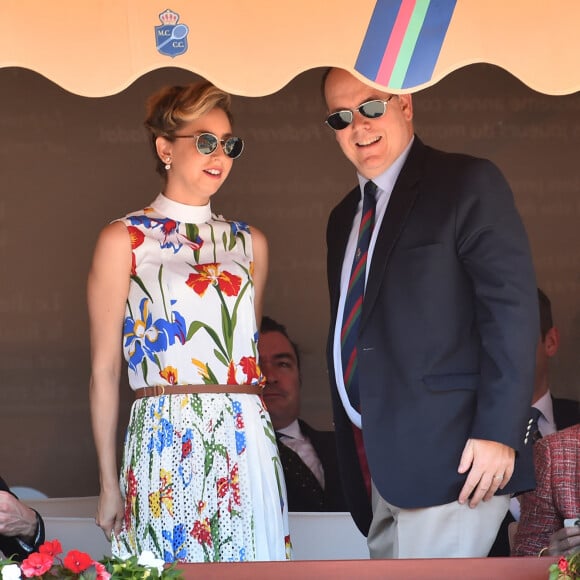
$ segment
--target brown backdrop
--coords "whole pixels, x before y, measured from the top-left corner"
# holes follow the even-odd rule
[[[96,461],[90,428],[87,391],[89,367],[85,282],[94,243],[100,228],[109,221],[145,205],[155,197],[160,185],[142,126],[145,98],[160,86],[193,80],[193,74],[177,69],[165,69],[145,75],[121,94],[93,100],[70,94],[39,75],[24,69],[1,69],[0,78],[0,147],[3,163],[0,180],[0,474],[13,485],[32,485],[53,496],[97,494],[98,487]],[[236,132],[245,137],[248,147],[227,182],[214,199],[212,208],[228,217],[244,220],[264,230],[270,241],[271,262],[265,312],[286,324],[303,351],[303,416],[317,427],[330,428],[331,422],[324,349],[329,318],[325,274],[325,228],[328,212],[355,183],[355,172],[341,154],[330,131],[322,123],[324,112],[319,90],[321,69],[302,73],[277,94],[258,98],[235,98]],[[554,365],[553,391],[560,396],[580,398],[577,355],[580,345],[580,264],[578,216],[580,212],[578,157],[580,141],[580,95],[548,96],[535,93],[501,69],[486,65],[475,65],[456,72],[415,96],[416,130],[426,142],[447,150],[458,150],[490,158],[502,168],[512,186],[531,240],[539,283],[553,300],[555,317],[561,332],[562,346]],[[122,385],[124,427],[130,402],[127,384]]]

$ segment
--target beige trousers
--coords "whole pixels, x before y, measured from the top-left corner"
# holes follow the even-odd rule
[[[367,540],[370,555],[372,559],[395,558],[471,558],[486,557],[496,537],[499,528],[509,506],[509,495],[495,496],[487,502],[480,502],[475,509],[455,502],[427,508],[409,509],[399,508],[389,503],[380,496],[373,483],[372,488],[372,503],[373,517]]]

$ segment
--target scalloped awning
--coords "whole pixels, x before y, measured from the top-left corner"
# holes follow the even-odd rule
[[[568,94],[580,90],[580,0],[509,0],[219,0],[199,2],[192,0],[62,0],[53,3],[40,0],[2,0],[0,7],[0,67],[22,67],[36,71],[71,92],[95,98],[119,93],[143,74],[162,67],[179,67],[203,76],[229,92],[245,96],[261,96],[276,92],[304,70],[330,65],[345,68],[392,92],[414,91],[432,85],[449,73],[471,63],[484,62],[501,66],[534,90],[549,94]]]

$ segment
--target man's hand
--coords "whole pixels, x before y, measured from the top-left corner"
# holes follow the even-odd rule
[[[458,469],[459,474],[469,472],[466,481],[460,493],[458,500],[461,505],[468,501],[471,508],[476,507],[481,500],[487,501],[492,498],[496,491],[505,487],[511,478],[514,469],[515,455],[514,449],[498,442],[478,439],[469,439],[464,448]]]
[[[37,527],[36,513],[8,492],[4,491],[0,491],[0,534],[11,537],[16,537],[25,541],[29,541],[34,538]]]
[[[550,538],[548,551],[551,556],[566,555],[570,555],[580,550],[580,526],[574,526],[570,527],[564,527],[552,534]]]

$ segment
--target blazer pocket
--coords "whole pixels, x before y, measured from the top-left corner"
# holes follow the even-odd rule
[[[406,253],[423,252],[429,252],[434,251],[438,249],[443,246],[442,242],[436,241],[427,241],[423,242],[414,243],[410,245],[406,245],[401,247],[401,251]]]
[[[444,391],[465,390],[474,391],[478,388],[480,381],[480,373],[461,373],[457,374],[433,375],[427,375],[422,378],[429,390],[434,391]]]

